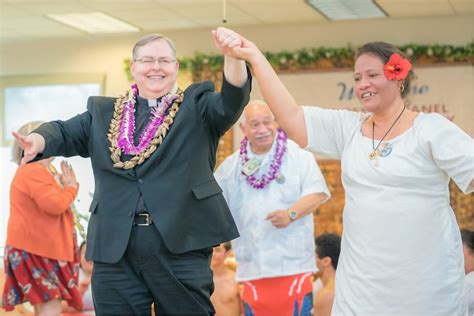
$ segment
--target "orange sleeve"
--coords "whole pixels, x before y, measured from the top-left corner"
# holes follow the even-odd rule
[[[25,175],[24,180],[30,196],[35,202],[40,210],[52,215],[58,215],[67,211],[77,195],[77,189],[73,187],[62,188],[56,181],[52,175],[45,169],[41,168],[36,168],[31,172]]]

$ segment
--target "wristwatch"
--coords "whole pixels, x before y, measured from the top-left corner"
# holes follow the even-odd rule
[[[297,215],[298,215],[296,211],[292,209],[288,209],[287,212],[289,217],[291,221],[295,221],[297,219]]]

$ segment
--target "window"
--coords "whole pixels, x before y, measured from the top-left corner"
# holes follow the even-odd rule
[[[1,138],[1,190],[2,198],[0,220],[0,256],[3,255],[3,246],[5,242],[9,210],[9,187],[17,167],[11,160],[11,147],[13,139],[11,132],[29,121],[48,121],[60,119],[64,120],[86,111],[87,100],[89,96],[102,94],[104,78],[100,75],[81,75],[77,76],[50,76],[6,77],[1,78],[0,100]],[[91,200],[91,194],[94,189],[92,170],[88,159],[74,157],[67,160],[72,164],[81,187],[78,198],[76,199],[75,204],[79,212],[86,214]],[[57,159],[53,163],[57,168],[61,159]]]

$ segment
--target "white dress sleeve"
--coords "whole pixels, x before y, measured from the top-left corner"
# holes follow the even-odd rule
[[[474,191],[470,186],[470,182],[474,179],[474,140],[459,127],[438,113],[427,114],[427,119],[423,127],[422,140],[422,147],[428,149],[434,161],[439,168],[445,171],[447,175],[451,178],[464,193],[469,193]]]
[[[340,110],[324,109],[312,106],[303,106],[308,140],[308,145],[305,149],[324,156],[334,159],[340,159],[347,139],[352,132],[359,126],[362,119],[361,113],[345,110]]]

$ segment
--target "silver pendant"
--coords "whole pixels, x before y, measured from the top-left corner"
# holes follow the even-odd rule
[[[391,144],[391,143],[386,142],[388,143],[383,143],[380,149],[379,148],[379,153],[381,157],[385,157],[389,155],[392,151],[393,147]]]
[[[284,180],[286,180],[284,175],[280,173],[279,172],[276,176],[276,179],[277,183],[282,184],[286,181]]]

